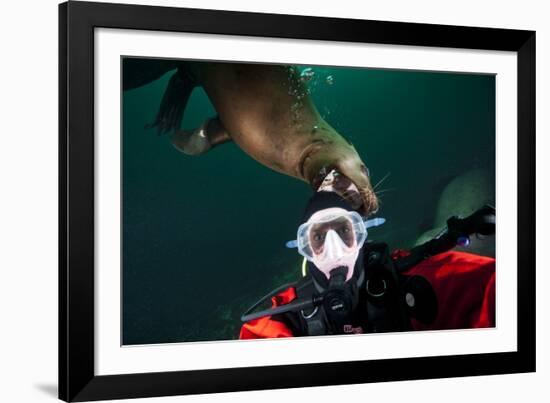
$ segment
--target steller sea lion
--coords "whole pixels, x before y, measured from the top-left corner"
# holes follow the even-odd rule
[[[177,68],[169,82],[156,118],[151,126],[157,127],[159,133],[172,132],[171,140],[174,146],[186,154],[199,155],[225,142],[232,140],[245,152],[260,163],[276,171],[302,180],[317,189],[327,174],[335,169],[339,174],[340,186],[335,186],[356,208],[367,215],[378,210],[378,201],[370,183],[368,170],[353,146],[321,117],[310,97],[306,86],[295,67],[279,65],[214,62],[156,61],[163,64],[150,68],[148,74],[137,72],[155,64],[155,59],[125,59],[123,83],[123,89],[129,89],[142,85],[147,78],[158,77],[160,71]],[[193,130],[180,130],[183,113],[192,90],[198,85],[202,86],[217,112],[217,116],[207,120],[198,128]],[[349,192],[350,183],[355,185],[359,192]]]

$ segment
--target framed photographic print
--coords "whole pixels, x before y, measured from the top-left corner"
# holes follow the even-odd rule
[[[526,372],[535,371],[535,32],[527,31],[69,1],[59,6],[60,91],[59,398],[78,401]]]

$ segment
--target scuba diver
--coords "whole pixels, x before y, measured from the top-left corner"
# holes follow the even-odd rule
[[[243,324],[238,338],[244,339],[405,331],[495,327],[495,259],[452,250],[456,245],[467,246],[471,235],[493,235],[495,225],[495,209],[487,205],[466,218],[452,217],[447,221],[447,228],[435,238],[408,251],[398,250],[391,252],[387,244],[367,241],[368,230],[384,223],[384,218],[364,218],[342,197],[328,185],[314,194],[307,204],[296,239],[287,243],[288,247],[296,248],[305,260],[305,275],[298,282],[281,286],[255,303],[241,318]],[[259,306],[271,299],[271,308],[258,311]]]

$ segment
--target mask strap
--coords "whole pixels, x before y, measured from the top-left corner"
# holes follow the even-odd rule
[[[365,227],[368,229],[369,228],[379,226],[385,223],[386,221],[386,219],[381,217],[377,217],[372,219],[366,220],[364,220]]]

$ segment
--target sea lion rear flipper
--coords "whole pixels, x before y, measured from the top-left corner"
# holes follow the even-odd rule
[[[197,81],[186,63],[180,63],[177,70],[171,77],[167,86],[154,122],[146,128],[156,127],[159,135],[175,130],[180,128],[186,106],[193,89],[197,86]]]

